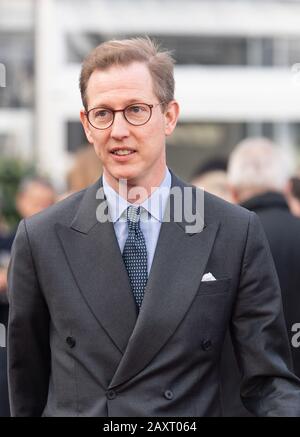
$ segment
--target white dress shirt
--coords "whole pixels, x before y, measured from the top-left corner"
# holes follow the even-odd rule
[[[133,205],[141,207],[141,212],[140,227],[143,233],[145,239],[147,250],[147,259],[148,277],[151,268],[162,222],[170,191],[171,183],[171,175],[168,169],[166,167],[166,173],[161,185],[142,203]],[[121,253],[122,253],[128,236],[127,215],[126,211],[131,204],[124,198],[117,193],[108,183],[103,174],[103,188],[108,205],[110,217],[113,223],[115,232]]]

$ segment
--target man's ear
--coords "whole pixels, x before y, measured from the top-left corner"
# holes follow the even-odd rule
[[[180,111],[178,102],[174,100],[170,102],[169,103],[165,111],[165,135],[168,136],[172,134],[176,126]]]
[[[87,139],[89,143],[93,144],[93,139],[91,131],[91,128],[87,118],[86,113],[84,109],[81,109],[80,114],[80,119],[86,135]]]
[[[239,194],[238,190],[232,185],[230,183],[228,187],[233,200],[233,203],[238,204],[239,204],[240,200]]]
[[[292,183],[289,179],[288,183],[287,181],[283,188],[283,193],[285,197],[291,197],[292,193]]]

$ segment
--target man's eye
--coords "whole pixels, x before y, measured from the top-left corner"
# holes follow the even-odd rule
[[[102,118],[104,118],[108,116],[110,112],[107,110],[99,110],[95,112],[95,117]]]
[[[132,112],[130,113],[134,113],[136,114],[144,111],[145,110],[143,106],[135,105],[134,106],[130,106],[128,109],[128,111]]]

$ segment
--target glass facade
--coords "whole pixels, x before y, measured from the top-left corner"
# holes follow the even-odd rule
[[[33,153],[33,140],[34,138],[32,129],[34,116],[35,88],[35,74],[34,69],[35,61],[34,38],[34,0],[0,0],[0,61],[5,71],[5,86],[0,86],[0,152],[1,156],[7,155],[27,159],[32,159]]]
[[[177,65],[235,66],[267,67],[292,65],[300,60],[300,38],[284,37],[280,39],[276,37],[272,38],[266,37],[216,36],[165,34],[147,34],[159,43],[163,47],[165,47],[173,52]],[[120,34],[96,33],[91,32],[87,33],[67,33],[65,41],[66,45],[66,62],[80,64],[89,51],[103,42],[113,38],[121,39],[141,36],[140,34],[118,33]]]
[[[180,176],[188,177],[198,162],[198,156],[219,151],[226,153],[241,139],[250,135],[264,135],[279,141],[283,139],[300,147],[300,113],[293,99],[299,88],[293,94],[286,84],[292,82],[291,65],[300,62],[300,31],[284,32],[296,14],[290,12],[289,19],[281,20],[280,10],[283,5],[298,5],[299,1],[233,1],[228,3],[239,5],[236,16],[230,14],[229,23],[224,24],[216,12],[221,10],[213,7],[218,3],[222,6],[222,0],[208,1],[204,9],[199,8],[201,1],[191,0],[184,2],[168,0],[154,1],[110,0],[45,0],[0,0],[0,63],[5,64],[7,87],[0,87],[0,153],[31,147],[39,151],[40,163],[56,175],[67,165],[72,154],[87,142],[79,121],[78,77],[82,60],[92,48],[109,39],[148,35],[156,40],[164,47],[174,52],[180,85],[176,77],[177,90],[182,108],[182,118],[174,134],[168,140],[168,160]],[[261,19],[256,11],[262,3],[270,4],[274,11],[277,3],[283,3],[273,16]],[[246,24],[232,30],[238,19],[242,4],[248,4],[243,16]],[[159,11],[168,12],[168,4],[171,8],[166,16],[159,16]],[[204,90],[197,85],[204,77]],[[57,171],[57,157],[61,153],[60,166]],[[256,105],[256,98],[261,101],[262,111]],[[208,17],[209,25],[206,29],[203,17]],[[195,20],[191,20],[191,10],[196,11]],[[295,109],[286,116],[285,112],[294,105]],[[272,110],[282,106],[282,113]],[[128,20],[124,20],[124,12],[128,12]],[[242,94],[245,89],[254,91]],[[273,105],[272,94],[276,96]],[[252,2],[253,8],[247,9]],[[168,24],[169,16],[173,21]],[[260,26],[260,32],[254,32]],[[227,86],[228,92],[222,92]]]
[[[33,32],[15,31],[0,31],[0,55],[1,63],[4,64],[6,71],[6,86],[0,89],[0,108],[33,108],[34,100],[34,47]]]

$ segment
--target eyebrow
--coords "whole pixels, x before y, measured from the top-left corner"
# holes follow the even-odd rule
[[[124,108],[132,104],[137,103],[147,103],[141,99],[130,99],[128,100],[127,100],[123,107]],[[115,109],[121,109],[119,108],[113,108],[112,104],[100,103],[95,106],[94,106],[90,109],[96,108],[100,108]]]

